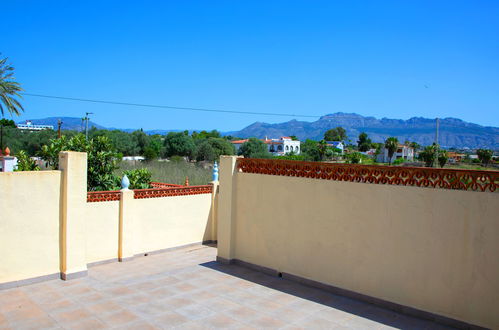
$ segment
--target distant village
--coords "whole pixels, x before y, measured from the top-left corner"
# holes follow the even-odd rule
[[[182,157],[188,161],[216,161],[220,155],[241,155],[251,158],[272,158],[292,160],[334,162],[358,164],[375,164],[438,167],[466,165],[471,166],[483,166],[489,169],[495,168],[498,156],[493,150],[447,149],[440,148],[436,142],[429,146],[422,146],[412,141],[400,141],[395,137],[390,137],[382,142],[372,142],[367,133],[361,133],[354,143],[347,139],[346,132],[341,126],[324,131],[324,139],[319,141],[311,140],[300,141],[296,136],[266,137],[262,139],[252,138],[243,139],[231,136],[222,136],[219,131],[183,132],[171,132],[166,135],[148,135],[140,130],[130,133],[114,130],[102,130],[86,127],[85,131],[86,137],[106,136],[123,161],[134,161],[167,160],[172,157]],[[28,120],[24,123],[15,124],[11,121],[3,120],[6,128],[2,130],[2,148],[0,148],[0,171],[12,171],[18,169],[18,156],[23,158],[29,157],[39,168],[45,168],[46,163],[41,146],[48,145],[64,135],[71,137],[83,132],[61,130],[62,122],[57,129],[51,125],[38,125]],[[85,128],[85,117],[82,121],[82,129]]]

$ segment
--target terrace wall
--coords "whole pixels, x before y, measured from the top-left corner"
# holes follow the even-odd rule
[[[105,192],[86,192],[87,173],[85,153],[71,152],[61,152],[60,157],[60,171],[16,172],[0,173],[0,288],[7,288],[58,277],[69,279],[86,275],[88,264],[128,259],[137,255],[180,246],[216,240],[214,201],[217,183],[205,186],[183,186],[155,183],[153,189],[128,190]]]
[[[346,182],[341,180],[361,181],[358,177],[334,176],[323,169],[320,175],[310,174],[318,170],[310,167],[301,172],[294,170],[285,171],[278,161],[248,165],[249,160],[224,157],[221,162],[218,231],[218,259],[223,262],[236,262],[341,293],[380,303],[392,308],[426,317],[444,316],[439,320],[457,325],[452,320],[485,327],[499,328],[499,194],[494,192],[471,191],[405,186],[395,179],[391,184],[377,184]],[[243,173],[245,164],[255,173]],[[499,172],[491,180],[498,186]],[[307,178],[299,175],[316,177]]]
[[[39,278],[43,276],[47,278],[58,277],[60,271],[59,248],[59,228],[60,220],[59,216],[61,191],[61,171],[45,171],[41,172],[0,172],[0,289],[3,283]]]

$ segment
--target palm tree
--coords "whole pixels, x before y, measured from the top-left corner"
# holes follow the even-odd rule
[[[5,117],[5,112],[9,112],[12,115],[19,115],[24,110],[21,104],[15,97],[23,98],[19,94],[22,90],[19,83],[15,81],[14,74],[14,68],[7,62],[8,58],[0,59],[0,112],[2,117]]]
[[[395,137],[389,137],[385,142],[385,147],[388,151],[389,163],[391,166],[391,161],[393,156],[395,152],[398,148],[398,139]]]

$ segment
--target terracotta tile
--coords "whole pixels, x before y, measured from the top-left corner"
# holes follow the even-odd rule
[[[77,308],[61,312],[51,313],[51,315],[56,321],[64,323],[69,323],[73,322],[87,318],[90,318],[92,315],[89,311],[83,308]]]
[[[77,299],[79,303],[85,304],[89,304],[101,301],[104,299],[103,295],[97,292],[92,292],[86,295],[80,296]]]
[[[181,324],[189,321],[189,319],[177,313],[173,312],[167,312],[157,316],[150,320],[152,323],[157,325],[162,328],[171,327],[177,326]]]
[[[119,311],[123,310],[121,309],[123,308],[114,302],[108,300],[104,300],[90,305],[85,306],[87,310],[93,314],[99,315],[105,313],[111,313]]]
[[[58,300],[53,302],[46,302],[42,304],[39,304],[40,308],[47,312],[59,312],[64,310],[71,309],[77,306],[76,302],[65,299],[62,300]]]
[[[194,304],[181,308],[177,309],[174,311],[192,320],[195,320],[207,317],[215,314],[216,312],[202,305],[198,304]]]
[[[15,308],[3,313],[9,322],[20,320],[32,319],[39,318],[45,316],[44,311],[37,305],[33,303],[25,303],[27,304],[18,305],[17,304]]]
[[[127,329],[133,330],[137,329],[144,330],[150,330],[161,329],[147,322],[142,320],[137,320],[139,321],[132,322],[128,324],[116,327],[113,329],[129,330]]]
[[[261,316],[251,321],[250,320],[249,324],[258,328],[279,328],[285,326],[286,324],[285,322],[269,316]]]
[[[121,310],[123,311],[115,312],[116,313],[98,315],[99,319],[103,321],[106,325],[111,326],[115,326],[124,325],[138,320],[138,318],[135,314],[131,312],[126,310]]]
[[[211,299],[200,302],[203,304],[207,307],[213,310],[218,312],[222,312],[231,309],[242,307],[241,305],[231,300],[221,297],[216,297]]]
[[[236,326],[240,323],[234,319],[228,316],[227,316],[220,313],[204,318],[199,322],[201,322],[211,328],[231,328]]]
[[[233,309],[229,309],[231,310],[226,311],[226,315],[228,315],[234,319],[246,322],[246,321],[250,321],[256,318],[261,314],[256,311],[256,310],[243,306]]]
[[[82,319],[75,323],[70,323],[67,327],[72,330],[76,330],[80,329],[84,330],[91,329],[105,329],[107,328],[105,324],[103,322],[96,318],[93,317],[91,318]],[[63,322],[62,327],[66,327]]]
[[[169,309],[176,309],[184,307],[195,303],[195,301],[191,299],[179,297],[172,297],[174,298],[169,298],[162,301],[165,303],[165,306],[168,306]]]

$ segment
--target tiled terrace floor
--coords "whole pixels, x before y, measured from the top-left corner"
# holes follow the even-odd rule
[[[212,247],[198,246],[134,259],[124,263],[113,263],[91,267],[87,277],[70,281],[55,280],[18,288],[0,291],[0,329],[37,329],[46,328],[91,329],[107,328],[140,329],[167,328],[202,329],[223,327],[247,329],[256,328],[323,329],[350,328],[359,329],[392,328],[415,329],[440,329],[445,328],[433,323],[405,316],[373,306],[232,265],[221,265],[215,262],[216,249]]]

